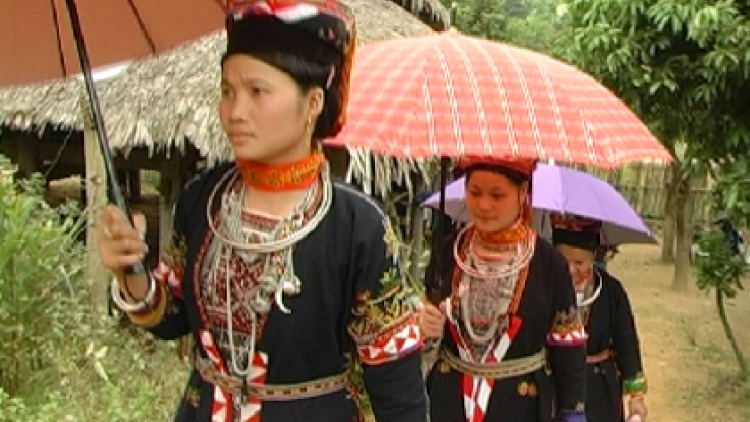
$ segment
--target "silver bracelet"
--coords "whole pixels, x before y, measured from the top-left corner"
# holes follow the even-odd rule
[[[128,313],[135,313],[144,311],[152,305],[152,302],[156,294],[157,284],[149,272],[147,274],[147,278],[149,283],[149,287],[143,300],[138,303],[134,304],[127,301],[123,298],[121,289],[120,288],[120,283],[116,277],[113,277],[111,284],[111,297],[116,306],[122,311]]]

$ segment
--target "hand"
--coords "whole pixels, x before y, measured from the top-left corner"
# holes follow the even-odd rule
[[[648,412],[645,404],[645,400],[641,397],[637,398],[631,399],[628,402],[628,422],[636,415],[640,417],[639,422],[646,422]]]
[[[144,241],[146,230],[146,218],[141,214],[134,215],[134,227],[123,212],[113,205],[109,205],[104,208],[96,227],[96,240],[102,263],[107,268],[121,278],[124,269],[142,261],[148,251],[148,247]]]
[[[437,307],[428,302],[422,301],[418,308],[418,317],[420,329],[425,339],[439,339],[443,334],[444,327],[446,320],[445,309],[446,303],[445,301],[440,304],[440,308]]]

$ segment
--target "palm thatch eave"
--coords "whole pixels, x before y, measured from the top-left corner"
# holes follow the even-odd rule
[[[442,3],[438,0],[391,0],[401,6],[420,19],[424,23],[437,31],[441,31],[447,29],[451,26],[451,20],[450,11],[444,7]]]

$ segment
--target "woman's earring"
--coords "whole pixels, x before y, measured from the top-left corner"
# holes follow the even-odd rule
[[[309,117],[307,121],[306,132],[306,142],[309,147],[311,145],[315,127],[314,126],[314,119],[311,115],[311,117]]]

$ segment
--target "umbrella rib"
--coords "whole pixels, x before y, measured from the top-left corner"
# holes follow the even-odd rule
[[[156,46],[147,29],[145,23],[142,18],[137,8],[132,0],[127,0],[127,2],[130,7],[132,12],[136,19],[144,37],[149,45],[152,54],[156,54]]]
[[[52,14],[52,18],[55,24],[55,34],[57,43],[58,51],[58,56],[62,73],[63,75],[67,75],[61,35],[60,30],[60,24],[57,9],[55,5],[55,0],[49,0],[50,4],[50,9]]]

